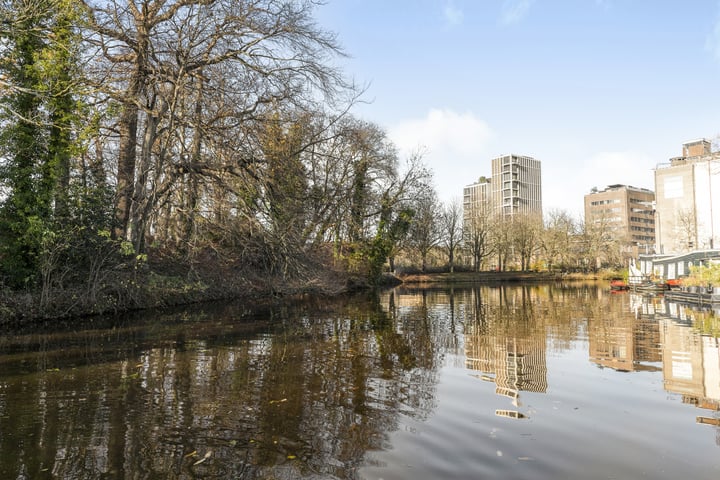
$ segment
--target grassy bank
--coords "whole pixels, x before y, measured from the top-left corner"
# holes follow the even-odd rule
[[[350,275],[345,270],[330,267],[332,262],[307,263],[291,275],[274,274],[253,268],[242,262],[231,261],[208,254],[190,260],[155,254],[152,262],[140,265],[123,265],[105,272],[95,282],[49,289],[45,292],[33,291],[15,291],[0,287],[0,325],[13,322],[74,317],[174,306],[213,301],[232,300],[245,300],[253,302],[307,295],[335,296],[354,290],[370,288],[362,277]],[[617,272],[590,273],[512,272],[443,272],[419,273],[413,272],[386,276],[383,286],[391,286],[399,284],[418,285],[442,284],[447,285],[486,283],[522,283],[552,281],[586,281],[609,279]]]
[[[401,274],[397,276],[403,283],[412,284],[439,283],[452,284],[475,283],[527,282],[550,281],[578,281],[599,280],[613,277],[611,273],[565,273],[543,272],[441,272],[439,273],[417,273]]]

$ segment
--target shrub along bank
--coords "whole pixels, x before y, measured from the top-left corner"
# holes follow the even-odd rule
[[[38,319],[65,318],[213,301],[236,299],[254,301],[274,297],[287,297],[306,294],[335,295],[368,286],[362,277],[348,273],[321,262],[305,260],[300,268],[290,276],[257,269],[243,261],[224,258],[218,251],[208,250],[190,259],[176,256],[171,253],[154,251],[149,257],[135,258],[102,270],[90,279],[73,283],[65,282],[57,286],[49,285],[47,289],[21,290],[0,286],[0,324]]]

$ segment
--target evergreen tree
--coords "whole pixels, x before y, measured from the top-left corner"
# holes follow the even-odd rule
[[[0,199],[0,272],[13,287],[30,286],[37,278],[38,260],[43,239],[51,229],[56,209],[66,210],[71,138],[70,123],[75,109],[71,92],[74,35],[73,26],[72,2],[65,0],[5,0],[0,7],[0,41],[3,47],[0,51],[0,74],[3,92],[0,101],[0,173],[3,195]]]

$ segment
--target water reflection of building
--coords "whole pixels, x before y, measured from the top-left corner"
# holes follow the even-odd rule
[[[591,361],[599,365],[621,371],[656,371],[660,368],[653,364],[662,361],[660,346],[660,334],[658,324],[654,319],[634,314],[632,302],[629,309],[625,309],[624,305],[618,302],[619,309],[601,317],[593,319],[589,326],[589,354]]]
[[[720,339],[713,335],[703,334],[700,328],[700,317],[718,318],[718,312],[705,312],[695,311],[677,303],[667,301],[660,297],[643,297],[639,295],[631,295],[629,301],[631,311],[639,322],[646,324],[653,323],[657,325],[658,342],[664,381],[664,386],[667,391],[681,395],[684,403],[713,411],[720,411]],[[697,416],[698,423],[720,424],[718,418],[713,417]]]
[[[514,406],[519,406],[520,391],[539,392],[546,392],[547,384],[546,347],[544,334],[521,337],[512,336],[512,332],[488,333],[481,324],[470,324],[466,330],[465,339],[466,368],[480,372],[480,378],[494,382],[496,386],[495,393],[510,398]],[[523,418],[526,416],[514,410],[498,410],[495,414],[512,418]]]
[[[635,293],[628,293],[630,306],[630,311],[634,314],[637,319],[643,318],[647,320],[653,320],[656,315],[661,315],[667,313],[667,305],[662,297],[651,296]]]
[[[678,318],[668,316],[661,321],[661,339],[663,346],[663,374],[666,390],[675,393],[682,394],[684,402],[703,408],[714,410],[720,410],[720,340],[716,337],[703,334]]]

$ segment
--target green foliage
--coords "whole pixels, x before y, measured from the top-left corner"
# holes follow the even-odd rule
[[[369,192],[368,181],[369,160],[364,155],[360,160],[354,163],[353,168],[354,171],[353,178],[350,213],[350,239],[353,241],[358,241],[362,239],[363,226],[365,211],[367,207]]]
[[[4,3],[0,9],[0,17],[3,27],[0,31],[0,40],[4,47],[0,52],[0,74],[8,85],[0,98],[0,159],[0,177],[7,194],[0,205],[0,274],[14,288],[34,286],[39,279],[38,271],[42,270],[48,244],[52,243],[55,209],[64,209],[67,204],[67,185],[69,181],[69,161],[72,149],[71,125],[75,110],[71,87],[74,69],[73,47],[79,42],[73,31],[73,19],[78,11],[76,3],[68,0],[39,0],[35,2],[20,2]]]
[[[13,221],[2,215],[0,219],[0,273],[6,284],[16,289],[29,287],[35,284],[37,279],[37,259],[40,253],[40,245],[38,241],[42,237],[40,225],[41,221],[37,216],[31,216],[19,217]]]
[[[303,119],[287,122],[281,121],[279,114],[274,114],[267,122],[261,135],[267,168],[266,181],[267,201],[269,205],[269,211],[275,233],[297,235],[297,231],[302,227],[301,223],[305,209],[303,204],[307,194],[307,175],[300,157],[304,142],[303,135]]]
[[[709,265],[692,266],[690,269],[690,275],[682,280],[682,284],[688,286],[700,286],[705,287],[709,285],[716,286],[720,286],[720,264],[711,264]]]
[[[184,293],[201,292],[207,290],[208,285],[201,281],[189,281],[183,277],[162,275],[152,272],[151,272],[147,279],[147,288],[151,291],[156,291],[159,293],[167,292]]]
[[[369,241],[364,243],[362,250],[363,258],[366,263],[368,280],[372,284],[376,284],[380,281],[385,264],[394,251],[405,237],[410,229],[413,217],[413,211],[407,208],[401,208],[393,217],[393,209],[388,200],[388,196],[384,194],[380,221],[375,236]]]
[[[710,336],[715,338],[720,337],[720,318],[717,317],[713,311],[704,311],[688,310],[685,314],[693,319],[693,325],[701,334]]]
[[[384,267],[390,253],[392,244],[386,236],[379,232],[371,239],[364,242],[354,242],[346,247],[349,252],[345,258],[348,271],[357,274],[364,276],[370,285],[374,285],[378,284],[381,278]]]
[[[390,252],[391,243],[388,237],[383,235],[380,231],[369,243],[366,247],[365,253],[368,265],[368,278],[371,284],[375,284],[380,280],[384,266]]]

